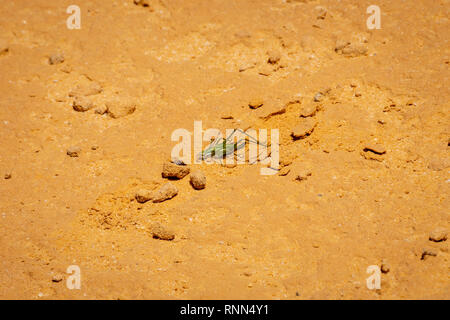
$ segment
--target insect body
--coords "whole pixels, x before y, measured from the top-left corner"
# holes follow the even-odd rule
[[[234,129],[233,131],[226,139],[220,138],[215,139],[207,148],[197,155],[197,159],[201,160],[205,160],[213,158],[222,159],[245,147],[246,141],[245,137],[240,139],[236,142],[233,141],[233,136],[237,131],[242,133],[247,136],[250,143],[253,143],[267,147],[266,145],[257,141],[256,139],[240,129]]]

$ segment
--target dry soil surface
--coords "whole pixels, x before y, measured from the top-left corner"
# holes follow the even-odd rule
[[[381,10],[381,29],[368,30],[366,9],[374,1],[290,0],[151,0],[87,1],[1,0],[0,17],[0,299],[204,299],[208,298],[259,299],[449,299],[449,194],[450,183],[449,0],[375,1]],[[280,129],[280,166],[275,175],[260,175],[261,164],[228,166],[217,164],[191,164],[198,184],[206,177],[206,188],[197,190],[190,185],[190,175],[168,182],[161,174],[175,144],[171,139],[172,132],[180,127],[193,132],[195,119],[206,128]],[[169,201],[140,203],[134,198],[137,191],[152,192],[169,182]],[[81,29],[67,29],[67,7],[74,3],[81,8]],[[381,289],[369,290],[366,284],[368,266],[381,266]],[[80,266],[82,288],[70,290],[66,285],[68,266]]]

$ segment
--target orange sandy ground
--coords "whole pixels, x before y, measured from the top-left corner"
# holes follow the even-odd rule
[[[449,230],[449,137],[449,0],[376,1],[381,10],[381,30],[368,30],[366,9],[374,1],[288,0],[153,0],[146,6],[134,4],[133,0],[87,1],[1,0],[0,19],[0,299],[221,299],[407,299],[450,298],[449,241],[429,241],[430,234]],[[203,120],[203,128],[280,129],[280,173],[273,176],[259,175],[260,165],[191,165],[191,169],[201,169],[207,177],[207,188],[198,192],[189,185],[189,176],[171,183],[180,191],[176,197],[162,203],[138,203],[133,199],[137,188],[155,189],[167,181],[161,177],[162,164],[169,159],[172,147],[171,134],[177,127],[193,131],[194,120]],[[96,107],[83,113],[72,109],[73,99],[96,87],[102,90],[87,97]],[[380,290],[366,288],[367,266],[383,265]],[[66,8],[75,2],[81,9],[81,30],[68,30]],[[66,286],[68,265],[81,267],[81,290],[69,290]],[[153,239],[147,228],[157,222],[176,236],[172,241]],[[290,136],[294,127],[315,124],[312,134],[295,141]],[[65,62],[49,65],[49,56],[62,53]],[[74,145],[82,149],[78,157],[69,157],[65,151]],[[111,109],[102,116],[93,110],[106,104]],[[248,106],[255,99],[264,103],[256,110]],[[317,103],[312,99],[319,91],[323,94]]]

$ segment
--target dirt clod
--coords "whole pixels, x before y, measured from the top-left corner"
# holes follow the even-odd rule
[[[190,178],[190,183],[193,187],[194,189],[199,190],[204,189],[206,186],[206,176],[200,171],[195,171],[191,173]]]
[[[163,178],[176,179],[181,179],[188,175],[190,171],[190,167],[185,165],[178,165],[174,163],[171,162],[167,162],[163,164],[162,176]]]
[[[68,148],[66,152],[70,157],[78,157],[81,152],[81,148],[77,146],[72,146]]]
[[[153,191],[152,190],[144,189],[140,189],[136,192],[135,197],[135,199],[140,203],[144,203],[150,200],[152,200],[153,195]]]
[[[295,140],[302,139],[310,135],[314,130],[317,124],[317,121],[312,118],[305,118],[301,120],[301,121],[293,130],[292,128],[291,137]]]
[[[307,117],[311,117],[315,115],[317,111],[317,105],[310,103],[311,104],[302,105],[300,108],[300,117],[306,118]]]
[[[446,241],[448,236],[448,232],[445,228],[439,227],[438,227],[431,232],[429,236],[429,240],[435,242],[439,242]]]
[[[57,283],[62,281],[64,279],[64,275],[61,273],[57,273],[53,275],[52,278],[52,282],[53,282]]]
[[[171,199],[177,195],[178,194],[178,190],[172,183],[168,182],[169,183],[164,184],[160,189],[153,193],[152,197],[152,201],[155,203],[159,203]]]
[[[153,223],[149,228],[149,232],[152,236],[152,237],[156,239],[170,241],[174,239],[175,237],[175,233],[171,230],[170,230],[158,223]]]
[[[85,112],[93,108],[94,106],[93,102],[88,98],[83,96],[79,96],[81,97],[76,97],[73,102],[73,109],[78,112]]]
[[[134,113],[136,109],[136,105],[134,103],[126,101],[124,102],[120,101],[116,101],[114,102],[110,102],[106,103],[107,111],[108,114],[111,118],[116,119],[124,117],[130,115]]]
[[[64,55],[60,53],[56,53],[56,54],[51,55],[48,60],[49,64],[52,65],[60,64],[64,62],[65,60]]]

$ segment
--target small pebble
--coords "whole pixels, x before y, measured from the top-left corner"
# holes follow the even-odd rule
[[[167,229],[160,224],[158,223],[153,223],[149,228],[149,232],[152,236],[152,237],[156,239],[170,241],[174,239],[175,235],[173,231]]]
[[[78,112],[84,112],[90,110],[94,106],[92,101],[88,98],[82,96],[80,97],[76,97],[73,102],[73,109]]]
[[[317,93],[314,97],[314,101],[316,102],[320,102],[322,101],[324,96],[323,95],[323,94],[319,92],[320,93]]]
[[[3,176],[5,177],[3,178],[7,180],[12,178],[12,174],[11,173],[7,173]]]
[[[193,187],[194,189],[199,190],[204,189],[206,185],[206,176],[200,171],[195,171],[191,173],[190,178],[190,183]]]
[[[69,73],[72,72],[72,67],[70,65],[64,64],[66,65],[61,66],[60,71],[65,73]]]
[[[60,273],[56,273],[58,274],[53,275],[52,280],[52,282],[56,282],[57,283],[62,281],[63,279],[63,275]]]
[[[77,146],[72,146],[67,149],[67,155],[69,155],[71,157],[78,157],[81,151],[81,148]]]
[[[140,203],[144,203],[152,199],[153,193],[151,190],[144,189],[140,189],[136,192],[135,197],[135,199]]]
[[[185,176],[189,174],[190,170],[189,166],[183,165],[178,165],[174,163],[170,162],[166,162],[163,166],[162,175],[163,178],[176,179],[181,179],[185,177]]]
[[[136,109],[136,105],[132,102],[127,102],[118,101],[114,102],[108,102],[106,105],[108,114],[111,118],[116,119],[130,115],[134,113]]]
[[[389,272],[390,270],[390,265],[388,263],[384,262],[381,265],[380,269],[382,273],[386,273],[385,274]]]
[[[152,199],[153,203],[158,203],[171,199],[177,195],[178,194],[178,190],[174,185],[170,183],[166,183],[157,191],[152,195]]]
[[[57,53],[59,54],[54,54],[49,57],[48,61],[50,65],[54,65],[63,63],[65,60],[63,54]]]
[[[439,227],[432,231],[429,236],[429,240],[435,242],[439,242],[446,241],[447,239],[448,233],[446,229]]]

